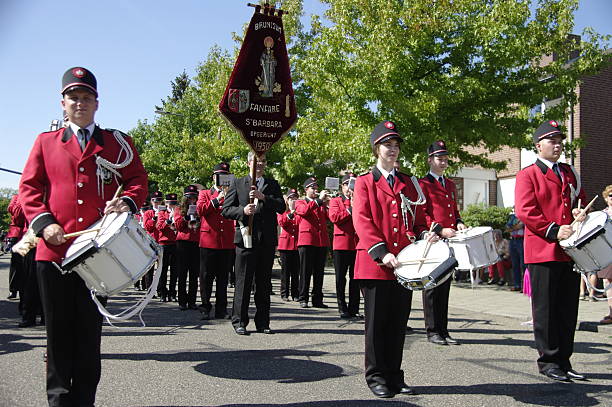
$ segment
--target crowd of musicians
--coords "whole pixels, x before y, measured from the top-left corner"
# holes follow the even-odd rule
[[[302,191],[281,188],[277,181],[265,175],[266,155],[245,157],[252,177],[232,178],[229,163],[222,162],[211,169],[211,187],[194,184],[185,186],[182,194],[154,192],[147,204],[147,175],[129,137],[94,125],[94,116],[98,106],[97,81],[89,70],[78,67],[67,70],[62,81],[62,104],[70,123],[64,128],[39,135],[24,169],[17,200],[12,204],[14,222],[30,228],[42,240],[28,255],[22,327],[34,325],[37,314],[44,315],[47,331],[47,392],[50,406],[93,405],[100,374],[100,341],[102,320],[84,284],[76,273],[64,274],[57,268],[71,243],[63,234],[82,230],[110,211],[132,212],[145,230],[163,247],[157,295],[161,301],[177,301],[181,310],[200,310],[202,319],[230,318],[235,334],[248,335],[250,295],[255,303],[254,326],[258,333],[273,334],[270,311],[271,273],[276,251],[280,254],[281,274],[280,295],[283,301],[296,301],[300,307],[328,308],[323,295],[324,266],[332,248],[338,314],[342,319],[365,319],[365,381],[374,395],[383,398],[415,393],[405,382],[402,355],[413,292],[400,285],[394,274],[400,251],[418,239],[431,243],[453,236],[466,227],[459,216],[456,185],[445,175],[449,154],[445,142],[437,139],[427,149],[430,172],[420,180],[399,171],[398,160],[403,139],[394,121],[382,121],[370,133],[369,141],[376,163],[368,173],[357,176],[348,172],[341,177],[339,193],[334,197],[312,177],[305,178]],[[564,136],[554,121],[544,122],[533,135],[539,159],[517,175],[516,216],[524,225],[524,260],[531,272],[534,330],[540,372],[553,380],[585,379],[570,365],[577,311],[579,277],[557,242],[573,233],[569,224],[579,213],[575,203],[586,198],[570,165],[558,164]],[[448,332],[448,302],[451,279],[422,294],[427,339],[438,346],[459,344]],[[153,268],[138,283],[139,289],[147,289],[153,281]],[[227,286],[235,288],[231,306],[228,302]],[[111,199],[120,183],[124,188],[120,196]],[[364,301],[364,316],[359,313],[361,296]],[[333,240],[327,232],[330,222],[333,226]],[[79,346],[72,346],[77,335]]]

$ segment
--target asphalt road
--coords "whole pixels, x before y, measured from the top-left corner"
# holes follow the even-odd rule
[[[414,295],[410,325],[416,329],[406,337],[403,365],[407,381],[419,394],[382,400],[373,397],[365,384],[363,373],[363,322],[341,321],[334,307],[334,277],[329,269],[325,279],[325,301],[329,309],[301,309],[297,303],[283,303],[278,295],[272,297],[272,327],[276,333],[272,335],[254,333],[249,336],[236,336],[227,320],[200,321],[198,311],[180,311],[176,303],[151,302],[143,314],[147,327],[141,328],[131,322],[128,330],[104,326],[102,342],[102,376],[97,395],[97,407],[246,406],[334,407],[407,406],[612,406],[612,329],[603,326],[596,332],[580,330],[576,332],[575,354],[572,359],[575,369],[588,374],[589,381],[568,384],[554,383],[537,373],[531,327],[522,323],[528,316],[528,300],[519,294],[494,288],[473,290],[461,285],[451,288],[450,328],[452,335],[463,342],[460,346],[440,346],[427,343],[423,328],[423,318],[420,293]],[[33,407],[46,405],[43,355],[46,343],[44,326],[18,330],[17,302],[8,300],[8,258],[3,256],[0,264],[0,406]],[[118,309],[141,294],[135,291],[128,291],[111,301],[111,307]],[[604,304],[580,304],[591,315],[605,315]],[[274,289],[278,294],[279,282],[275,274]]]

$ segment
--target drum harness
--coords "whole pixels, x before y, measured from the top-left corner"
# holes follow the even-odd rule
[[[96,159],[95,159],[97,167],[96,174],[97,178],[98,194],[100,197],[104,199],[104,186],[105,180],[110,178],[109,172],[113,174],[118,185],[122,183],[118,180],[122,177],[118,170],[122,169],[129,165],[132,161],[134,156],[133,152],[129,144],[121,132],[117,130],[113,130],[113,136],[121,148],[117,157],[117,163],[113,163],[100,156],[95,155]],[[125,152],[125,159],[120,163],[121,157]]]
[[[411,180],[414,186],[418,196],[416,201],[412,201],[401,192],[400,192],[402,216],[404,225],[408,231],[409,227],[408,213],[410,213],[414,227],[415,213],[417,209],[417,206],[426,204],[426,199],[422,190],[415,176],[410,176]],[[415,240],[415,236],[409,236],[410,240],[413,241]]]

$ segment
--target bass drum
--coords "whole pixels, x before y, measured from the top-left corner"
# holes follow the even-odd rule
[[[400,267],[396,268],[394,272],[399,283],[405,288],[416,291],[431,289],[445,282],[452,274],[453,270],[458,264],[454,256],[453,250],[445,241],[438,241],[431,244],[426,256],[424,254],[427,243],[425,240],[421,240],[407,246],[398,254],[397,259],[400,263]]]

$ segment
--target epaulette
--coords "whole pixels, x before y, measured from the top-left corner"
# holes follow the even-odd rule
[[[366,172],[358,175],[358,177],[359,177],[367,175],[371,172],[369,171]]]
[[[106,128],[102,130],[104,130],[112,133],[117,132],[122,136],[125,137],[130,137],[129,135],[121,131],[121,130],[109,128]]]

